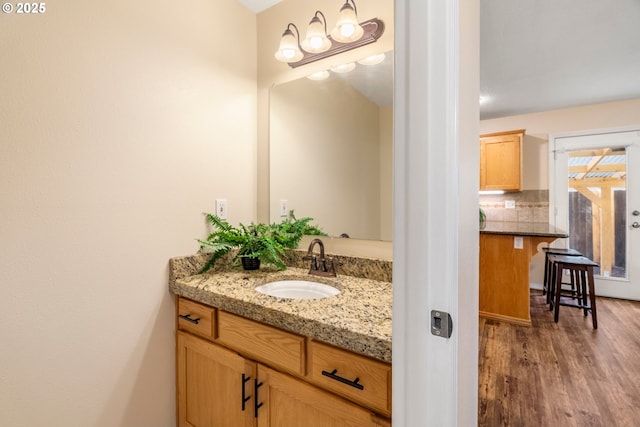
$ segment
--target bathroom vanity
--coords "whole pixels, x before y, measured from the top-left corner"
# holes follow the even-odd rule
[[[310,277],[307,269],[291,267],[284,271],[265,269],[254,271],[228,269],[195,275],[201,262],[195,256],[171,259],[169,289],[176,297],[177,425],[194,427],[224,425],[253,426],[303,426],[330,425],[389,426],[391,416],[391,329],[392,289],[391,282],[341,274],[330,279]],[[278,298],[257,292],[255,288],[269,282],[294,279],[326,282],[339,289],[338,295],[316,300],[299,300]],[[350,261],[345,259],[340,262],[344,271],[349,269]]]

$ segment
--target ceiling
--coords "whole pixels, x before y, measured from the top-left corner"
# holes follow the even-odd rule
[[[489,119],[623,99],[640,98],[640,0],[616,0],[612,2],[597,0],[481,0],[480,21],[480,92],[481,96],[480,119]],[[279,0],[237,0],[257,13],[279,2]]]

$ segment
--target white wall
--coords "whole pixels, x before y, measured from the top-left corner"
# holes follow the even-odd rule
[[[165,1],[132,1],[87,2],[61,0],[46,3],[47,11],[39,16],[4,14],[0,17],[0,49],[2,56],[0,87],[0,260],[2,303],[0,313],[0,424],[4,426],[53,426],[158,427],[175,425],[175,395],[173,299],[167,289],[168,258],[197,251],[195,240],[206,232],[202,211],[212,211],[215,197],[227,197],[232,222],[256,220],[256,15],[232,0],[195,0],[184,4]]]

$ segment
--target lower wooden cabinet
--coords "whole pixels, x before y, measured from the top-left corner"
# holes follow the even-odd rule
[[[206,334],[181,321],[185,316],[182,311],[194,312],[199,316],[206,311],[207,306],[180,298],[176,305],[178,309],[176,347],[177,381],[177,426],[182,427],[354,427],[390,426],[390,380],[391,366],[257,322],[214,309],[212,320],[216,330]],[[339,375],[348,375],[348,381]]]
[[[227,349],[183,332],[177,332],[177,407],[179,427],[202,427],[225,426],[251,427],[255,426],[255,417],[249,407],[253,402],[246,401],[242,408],[243,392],[247,395],[253,395],[252,388],[256,370],[255,364]],[[243,376],[250,379],[243,383]]]
[[[344,400],[309,384],[263,366],[258,365],[258,378],[263,385],[258,390],[258,398],[262,404],[257,419],[258,427],[343,427],[354,426],[371,427],[378,426],[371,412],[353,403]]]

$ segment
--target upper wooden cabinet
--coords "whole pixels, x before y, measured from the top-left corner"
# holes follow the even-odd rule
[[[522,143],[525,130],[518,130],[481,135],[480,140],[480,190],[491,190],[522,191]]]

